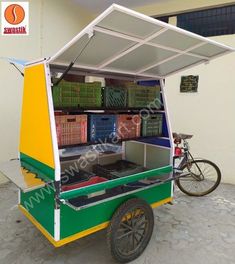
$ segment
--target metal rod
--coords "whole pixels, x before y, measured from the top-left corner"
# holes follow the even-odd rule
[[[20,71],[20,73],[24,78],[24,73],[13,63],[12,62],[9,64],[14,65],[12,66],[16,68],[19,73]]]
[[[54,84],[54,86],[57,86],[64,78],[73,66],[77,60],[83,52],[90,42],[90,41],[94,35],[93,33],[92,35],[90,35],[88,40],[84,47],[82,49],[79,53],[75,58],[68,66],[60,77]]]

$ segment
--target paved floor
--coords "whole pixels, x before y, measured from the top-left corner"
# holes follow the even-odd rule
[[[167,264],[235,264],[235,186],[229,185],[221,185],[214,193],[206,197],[200,198],[192,198],[178,192],[176,192],[176,198],[173,206],[169,205],[162,206],[154,210],[155,214],[155,227],[153,235],[149,245],[142,256],[132,263],[139,264],[150,264],[154,263]],[[17,202],[17,191],[14,185],[8,183],[0,186],[0,264],[53,264],[70,264],[115,263],[110,256],[106,245],[105,236],[105,231],[100,232],[70,244],[62,248],[54,249],[40,233],[18,210],[15,205]]]

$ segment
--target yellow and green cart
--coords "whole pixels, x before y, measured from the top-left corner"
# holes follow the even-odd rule
[[[164,79],[172,74],[201,63],[206,63],[210,60],[233,51],[233,49],[205,38],[120,6],[113,4],[92,22],[52,57],[31,62],[24,64],[24,84],[19,151],[19,159],[1,164],[0,171],[19,187],[19,209],[46,237],[56,248],[108,227],[107,233],[109,246],[114,257],[121,262],[126,262],[134,259],[139,256],[148,244],[153,228],[153,214],[151,209],[173,201],[173,142],[164,88]],[[71,190],[63,191],[61,187],[61,173],[78,159],[77,154],[85,145],[69,146],[60,149],[57,140],[55,117],[54,113],[55,109],[52,93],[56,86],[56,82],[62,80],[67,73],[80,76],[91,76],[144,83],[149,85],[158,83],[160,89],[162,108],[157,110],[152,110],[151,105],[144,110],[160,112],[163,116],[163,134],[159,137],[148,137],[126,140],[121,143],[118,155],[123,159],[136,163],[144,167],[146,171]],[[98,160],[108,158],[110,154],[98,153]],[[135,189],[125,188],[136,183],[140,184]],[[101,111],[105,113],[107,109],[98,109],[92,108],[92,112]],[[85,198],[86,202],[82,204],[78,202],[81,197]],[[91,149],[95,150],[95,144],[86,144]],[[65,152],[67,156],[64,161],[63,157]]]

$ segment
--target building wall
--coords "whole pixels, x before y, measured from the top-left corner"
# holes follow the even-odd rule
[[[174,75],[166,79],[166,90],[168,98],[171,118],[173,129],[175,131],[193,134],[194,138],[190,140],[191,144],[192,150],[196,157],[203,157],[211,160],[218,164],[221,169],[223,177],[223,182],[235,184],[235,177],[233,165],[235,157],[235,121],[234,123],[235,106],[234,102],[235,96],[235,76],[234,71],[235,67],[235,54],[230,55],[226,55],[211,62],[207,65],[201,65]],[[180,86],[181,75],[199,75],[199,88],[198,93],[192,94],[184,94],[179,92]],[[235,47],[235,37],[229,36],[212,37],[212,39]]]
[[[199,0],[195,1],[175,0],[165,0],[161,1],[161,0],[153,4],[145,5],[135,8],[136,11],[141,12],[149,16],[174,14],[182,12],[187,11],[198,9],[200,9],[213,6],[219,6],[227,4],[234,4],[234,1],[230,0]]]
[[[31,60],[52,55],[66,43],[72,39],[77,33],[93,19],[93,14],[81,8],[77,4],[64,0],[52,0],[48,1],[44,0],[29,0],[30,13],[30,31],[29,36],[0,36],[0,57],[10,57],[28,60]],[[1,72],[0,85],[0,126],[1,130],[0,135],[0,162],[8,160],[17,157],[18,153],[19,129],[20,122],[21,106],[23,87],[23,79],[19,73],[7,62],[0,59],[0,68]],[[0,183],[6,180],[3,176],[0,176]]]
[[[201,65],[174,75],[166,79],[166,90],[172,126],[174,131],[192,134],[195,136],[190,140],[192,153],[197,157],[203,157],[214,161],[220,168],[222,172],[222,182],[235,184],[235,176],[233,166],[235,159],[235,121],[234,123],[235,106],[234,102],[235,98],[235,54],[229,54],[210,62],[208,65]],[[178,12],[228,3],[233,1],[178,1],[173,0],[171,1],[164,1],[154,5],[138,8],[138,11],[142,12],[148,15],[154,15],[173,14]],[[181,77],[184,75],[199,75],[199,88],[198,93],[192,94],[183,94],[179,92]],[[235,39],[234,35],[212,37],[213,40],[235,47]],[[175,24],[177,19],[171,18],[170,23]]]

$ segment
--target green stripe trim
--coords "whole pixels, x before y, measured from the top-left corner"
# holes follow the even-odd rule
[[[22,163],[21,165],[30,171],[37,174],[37,175],[45,181],[54,180],[55,176],[55,170],[47,165],[27,155],[23,153],[20,153],[20,160]]]
[[[172,170],[172,166],[168,166],[160,168],[151,170],[128,176],[113,180],[93,185],[88,186],[74,190],[69,191],[62,193],[61,192],[60,198],[63,199],[67,200],[73,198],[84,195],[86,195],[99,191],[116,187],[120,185],[121,185],[133,182],[147,178],[164,174],[170,173]]]

